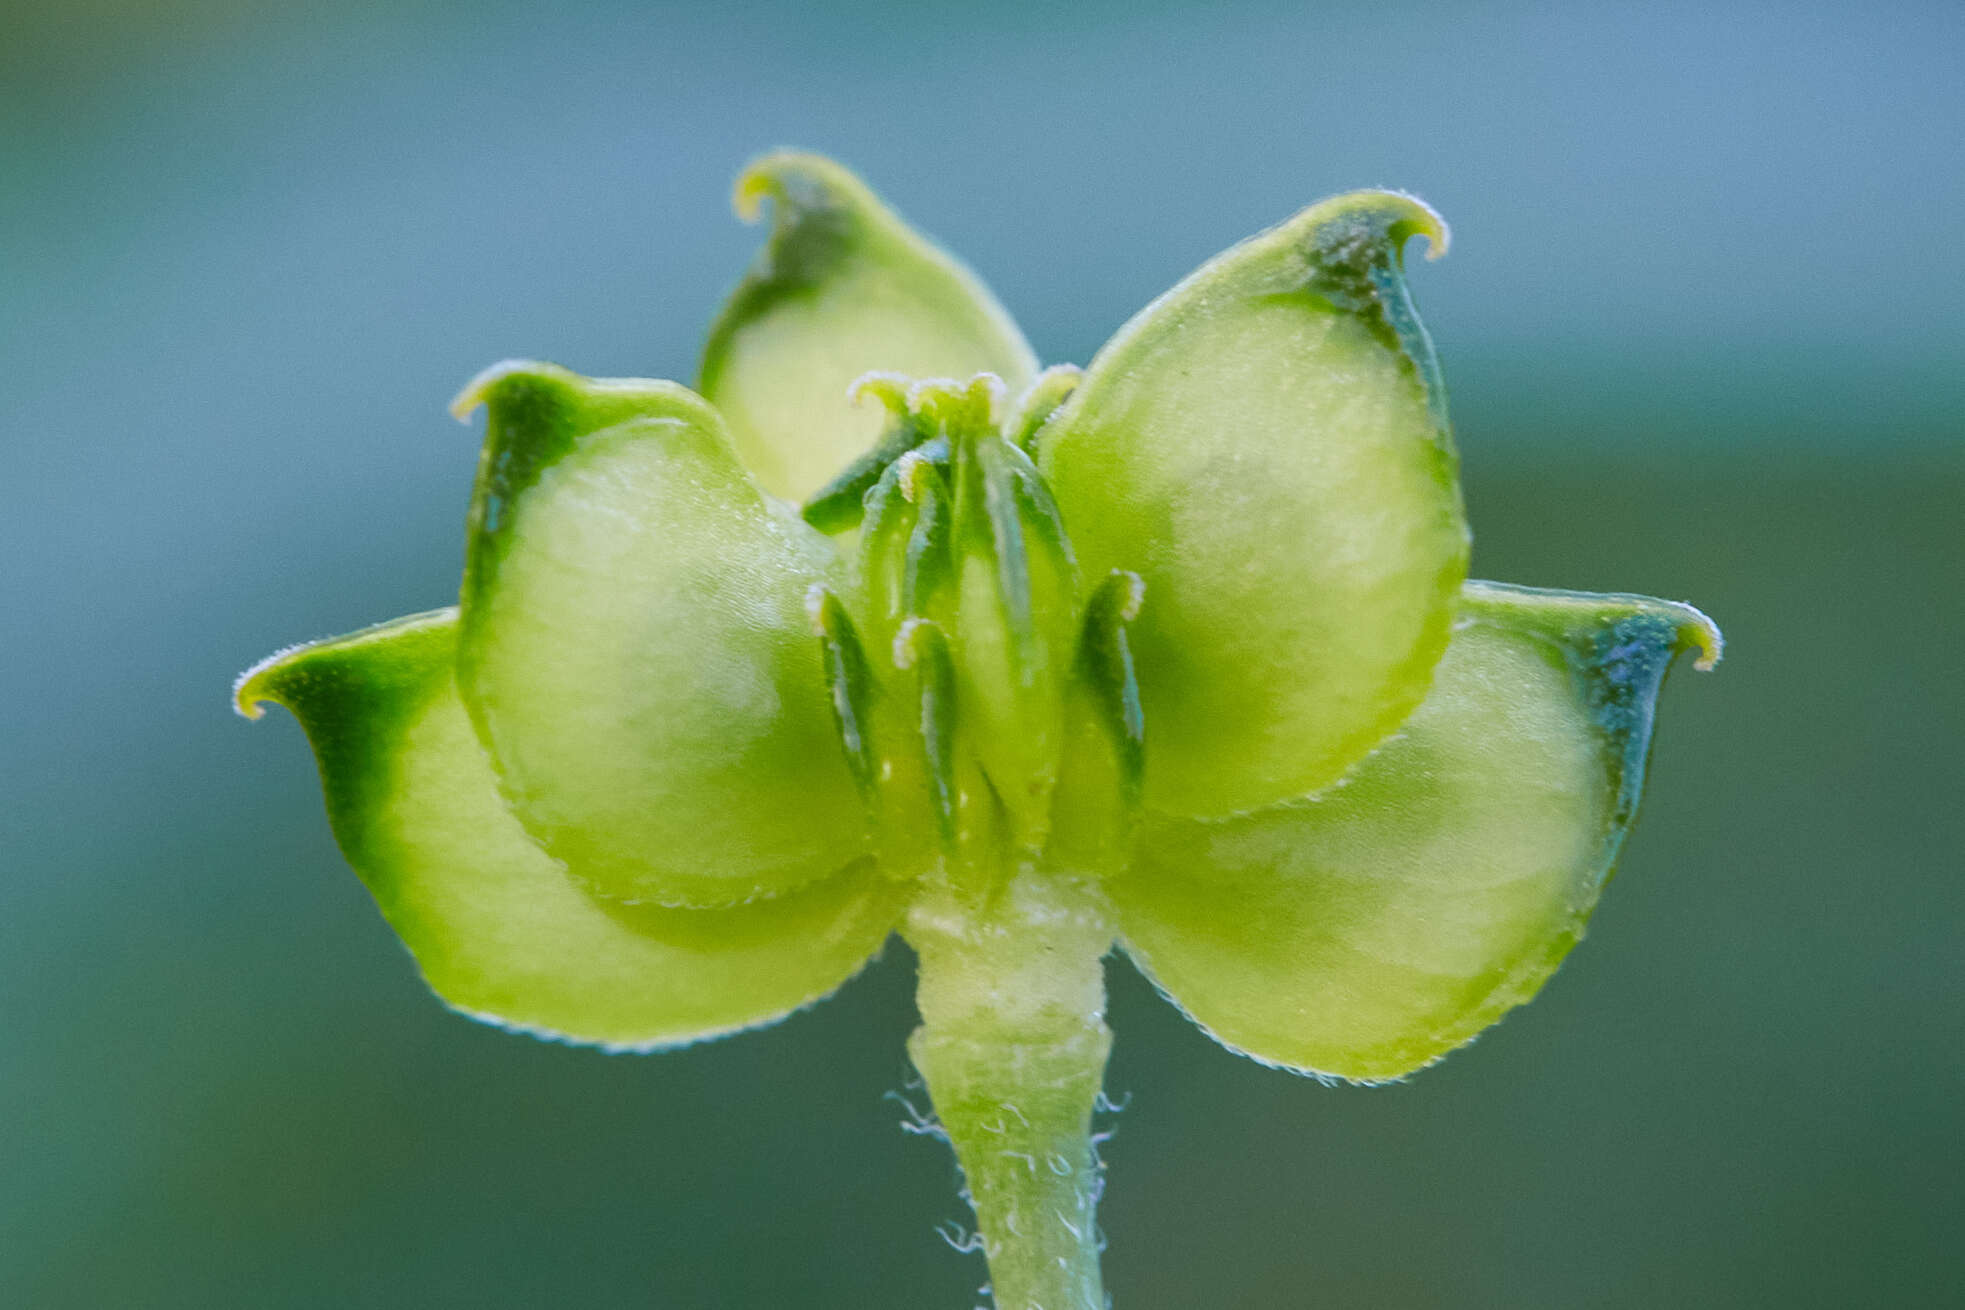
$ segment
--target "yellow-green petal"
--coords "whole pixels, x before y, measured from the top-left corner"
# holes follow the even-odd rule
[[[605,895],[627,901],[710,907],[781,894],[835,872],[869,850],[864,809],[832,711],[823,650],[805,608],[810,587],[833,579],[840,566],[831,543],[754,485],[737,461],[718,415],[702,398],[673,382],[588,380],[548,365],[514,364],[491,371],[465,394],[488,407],[487,437],[466,551],[457,681],[518,819],[568,871]]]
[[[767,490],[799,501],[821,487],[877,439],[885,417],[879,407],[850,404],[847,389],[862,374],[880,369],[918,377],[962,377],[992,371],[1016,390],[1037,373],[1036,358],[1009,314],[970,270],[909,227],[849,170],[821,156],[780,150],[752,162],[736,182],[735,203],[740,216],[753,220],[767,197],[773,204],[770,237],[711,329],[700,374],[700,389],[724,414],[741,457]]]
[[[1162,812],[1217,816],[1304,794],[1334,780],[1419,704],[1446,639],[1454,594],[1465,575],[1468,545],[1437,363],[1403,285],[1401,246],[1414,234],[1443,249],[1446,229],[1433,211],[1404,195],[1368,191],[1325,201],[1219,255],[1142,311],[1097,354],[1076,389],[1033,439],[1087,578],[1130,569],[1145,581],[1148,600],[1132,632],[1147,727],[1145,804]]]
[[[1705,668],[1718,654],[1717,629],[1690,607],[1633,596],[1591,595],[1469,584],[1456,631],[1426,700],[1399,732],[1337,785],[1317,796],[1223,821],[1158,819],[1143,835],[1133,869],[1107,883],[1127,949],[1163,990],[1223,1044],[1268,1063],[1322,1075],[1368,1081],[1395,1078],[1439,1058],[1533,996],[1581,935],[1635,812],[1659,688],[1677,652],[1698,647]]]
[[[241,711],[257,718],[262,700],[283,704],[298,716],[315,748],[336,840],[433,988],[449,1005],[476,1018],[544,1036],[628,1050],[687,1043],[774,1020],[835,990],[877,950],[900,914],[897,889],[863,862],[776,901],[717,911],[613,904],[588,894],[542,852],[505,808],[492,773],[453,685],[456,611],[446,609],[282,653],[248,674],[237,693]]]

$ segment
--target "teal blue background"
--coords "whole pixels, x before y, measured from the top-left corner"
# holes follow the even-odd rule
[[[1960,740],[1965,737],[1965,11],[1953,4],[1313,5],[414,4],[0,3],[0,1167],[0,1305],[30,1307],[969,1307],[982,1269],[932,1232],[961,1214],[942,1147],[897,1132],[911,965],[899,947],[836,999],[775,1030],[660,1058],[605,1058],[484,1030],[438,1008],[332,848],[300,732],[284,718],[251,728],[224,710],[231,675],[274,647],[442,603],[454,594],[475,440],[441,406],[479,366],[518,353],[601,374],[692,375],[698,335],[758,238],[728,217],[728,181],[755,150],[799,143],[846,159],[992,281],[1047,359],[1083,360],[1132,311],[1210,253],[1332,190],[1379,183],[1416,190],[1454,222],[1454,253],[1412,277],[1451,383],[1483,576],[1694,599],[1728,628],[1728,663],[1668,688],[1647,811],[1592,936],[1539,1001],[1439,1068],[1389,1090],[1327,1090],[1224,1055],[1114,961],[1115,1090],[1134,1093],[1109,1150],[1109,1276],[1118,1307],[1937,1307],[1964,1303],[1965,971]]]

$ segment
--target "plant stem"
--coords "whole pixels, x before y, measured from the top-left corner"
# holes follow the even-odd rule
[[[1110,1046],[1101,962],[1112,935],[1096,897],[1056,875],[1036,876],[1025,870],[977,901],[946,895],[929,899],[911,912],[905,933],[920,957],[919,1003],[923,1020],[908,1044],[966,1178],[998,1310],[1105,1310],[1094,1211],[1102,1184],[1090,1137],[1090,1123]]]

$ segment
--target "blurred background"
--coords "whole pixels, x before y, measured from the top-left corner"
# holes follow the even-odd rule
[[[477,440],[442,405],[479,366],[516,353],[596,373],[692,377],[699,333],[759,239],[728,216],[727,184],[750,153],[789,143],[836,153],[989,278],[1047,359],[1084,361],[1129,313],[1214,251],[1333,190],[1380,183],[1418,191],[1453,220],[1454,253],[1412,279],[1452,383],[1480,576],[1694,599],[1725,625],[1732,650],[1712,677],[1681,672],[1665,699],[1646,814],[1592,934],[1540,1000],[1440,1067],[1387,1090],[1326,1090],[1221,1053],[1115,959],[1113,1092],[1134,1094],[1108,1150],[1109,1281],[1119,1308],[1958,1306],[1965,1211],[1965,818],[1958,744],[1965,739],[1965,11],[1954,3],[1312,6],[1297,4],[448,3],[12,0],[0,5],[0,815],[0,1304],[12,1307],[969,1307],[983,1271],[932,1231],[962,1214],[944,1147],[897,1132],[912,963],[901,946],[835,999],[778,1029],[659,1058],[611,1058],[498,1034],[440,1009],[332,847],[303,736],[284,715],[250,728],[225,708],[232,675],[276,647],[451,600]]]

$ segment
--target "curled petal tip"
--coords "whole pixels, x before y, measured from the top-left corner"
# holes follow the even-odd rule
[[[1364,202],[1377,201],[1376,207],[1386,209],[1387,231],[1396,246],[1413,236],[1423,236],[1427,242],[1426,258],[1430,261],[1439,259],[1447,253],[1451,242],[1451,229],[1446,219],[1434,208],[1418,196],[1400,189],[1357,193],[1357,199]]]
[[[1709,672],[1722,658],[1725,643],[1720,629],[1710,617],[1691,604],[1632,593],[1599,593],[1519,587],[1483,581],[1469,581],[1461,593],[1462,606],[1455,632],[1498,614],[1505,615],[1539,614],[1559,632],[1584,632],[1614,635],[1620,642],[1631,632],[1625,624],[1638,621],[1638,644],[1669,661],[1684,652],[1694,652],[1694,668]]]
[[[264,713],[264,697],[256,690],[249,690],[250,685],[264,666],[264,662],[241,673],[234,683],[232,691],[232,707],[237,714],[250,721],[256,721],[262,718]]]
[[[1671,656],[1687,652],[1693,653],[1693,668],[1701,672],[1710,672],[1723,658],[1725,644],[1723,634],[1714,620],[1690,603],[1664,600],[1640,596],[1619,597],[1671,625]]]
[[[770,198],[779,208],[773,222],[782,224],[796,219],[798,211],[824,207],[856,208],[866,199],[865,188],[851,172],[826,156],[790,149],[777,149],[758,157],[744,168],[733,185],[732,206],[739,219],[752,224],[761,218],[763,201]]]
[[[753,168],[741,173],[734,184],[731,201],[733,209],[739,220],[747,224],[756,223],[761,218],[763,201],[771,191],[770,179]]]
[[[498,383],[509,377],[520,374],[559,373],[555,366],[531,360],[509,359],[488,367],[477,374],[462,388],[448,406],[450,414],[460,422],[468,422],[473,412],[479,407],[487,403],[491,393]]]
[[[1679,638],[1681,647],[1697,651],[1693,667],[1700,672],[1710,672],[1723,658],[1725,644],[1723,633],[1711,618],[1693,606],[1681,603],[1678,607],[1682,612]]]
[[[801,157],[798,152],[781,149],[766,153],[753,160],[740,172],[733,185],[731,204],[738,218],[745,223],[755,223],[762,217],[764,201],[768,198],[781,199],[783,195],[781,176],[788,168],[795,167]]]
[[[1451,229],[1446,219],[1436,210],[1417,196],[1402,191],[1388,193],[1407,201],[1416,215],[1401,231],[1395,231],[1396,236],[1422,235],[1427,241],[1426,257],[1429,262],[1447,255],[1451,242]]]
[[[1426,238],[1428,261],[1446,255],[1451,239],[1450,226],[1440,213],[1415,195],[1398,190],[1363,190],[1333,197],[1308,208],[1284,226],[1295,229],[1300,223],[1309,232],[1326,259],[1357,258],[1378,242],[1389,242],[1395,252],[1413,235]]]
[[[274,671],[287,662],[289,658],[306,649],[312,643],[298,643],[277,650],[245,670],[235,679],[232,690],[232,707],[237,714],[251,721],[262,719],[265,703],[281,703],[269,684]]]

